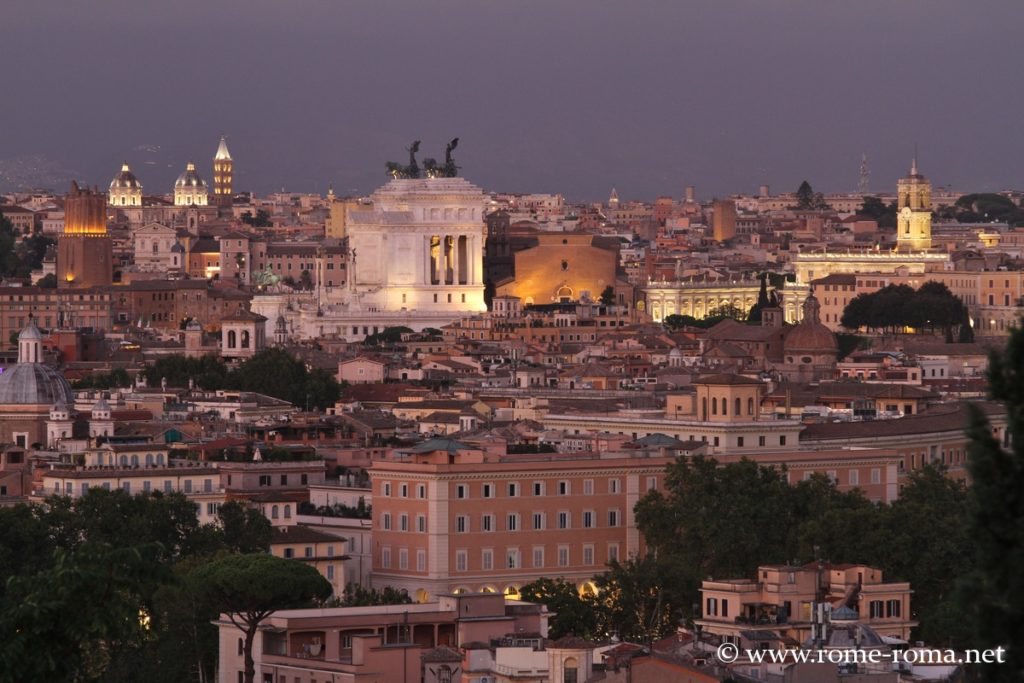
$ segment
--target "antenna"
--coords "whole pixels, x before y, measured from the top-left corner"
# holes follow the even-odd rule
[[[860,166],[858,188],[858,192],[861,194],[867,194],[869,190],[870,172],[866,153],[863,153]]]

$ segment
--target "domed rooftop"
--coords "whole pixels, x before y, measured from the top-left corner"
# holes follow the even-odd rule
[[[127,162],[124,162],[119,173],[115,176],[110,185],[110,190],[125,189],[142,190],[142,184],[131,171]]]
[[[37,341],[41,342],[43,338],[42,334],[32,319],[31,318],[29,324],[19,333],[18,340],[20,342],[32,341],[33,342]]]
[[[175,185],[175,189],[186,189],[190,188],[201,189],[206,189],[206,183],[200,177],[196,171],[194,163],[189,162],[184,172],[177,178]]]
[[[41,363],[18,363],[0,374],[0,405],[33,405],[49,407],[59,403],[74,404],[74,393],[69,383],[59,371]]]
[[[812,294],[807,297],[803,305],[804,312],[802,321],[790,329],[784,340],[784,352],[789,353],[838,353],[838,345],[837,340],[833,332],[820,322],[820,304],[816,297]]]

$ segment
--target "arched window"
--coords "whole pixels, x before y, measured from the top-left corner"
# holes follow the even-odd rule
[[[734,415],[738,417],[742,414],[741,404],[741,400],[739,397],[735,397],[735,404]]]
[[[241,348],[248,349],[250,346],[250,335],[248,330],[243,330],[241,336]]]
[[[131,458],[131,465],[136,468],[139,464],[139,459],[138,455],[132,455]]]
[[[291,509],[290,505],[285,505],[283,509],[284,509],[284,518],[286,519],[290,519],[291,517]]]
[[[565,660],[563,672],[563,683],[578,683],[578,663],[576,658],[570,657]]]
[[[277,505],[273,505],[271,511],[271,518],[274,519],[278,519],[279,517],[279,506]]]
[[[718,414],[717,403],[717,399],[716,397],[712,397],[711,401],[712,411],[711,410],[713,416]]]
[[[702,420],[707,420],[708,414],[708,401],[705,396],[702,400]]]
[[[236,342],[237,344],[236,336],[236,332],[233,330],[228,330],[228,348],[231,349],[236,348]]]
[[[747,411],[748,415],[754,415],[754,398],[750,397],[747,402]]]
[[[728,415],[728,399],[725,397],[723,397],[721,403],[722,415]]]

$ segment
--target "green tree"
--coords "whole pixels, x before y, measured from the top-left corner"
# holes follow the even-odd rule
[[[312,273],[308,270],[304,269],[300,274],[300,278],[299,283],[302,289],[308,290],[312,290],[314,285],[313,280]]]
[[[260,625],[273,611],[310,606],[315,601],[324,601],[331,595],[331,586],[314,567],[295,561],[264,554],[248,555],[225,555],[205,564],[189,573],[187,578],[190,588],[197,596],[222,613],[244,634],[244,683],[253,683],[255,672],[252,654],[253,641]]]
[[[808,181],[804,180],[799,187],[796,193],[797,204],[794,208],[801,210],[821,210],[829,208],[821,193],[816,193]]]
[[[521,587],[520,594],[522,600],[546,605],[555,615],[549,622],[549,638],[556,640],[567,635],[574,635],[584,638],[599,638],[596,606],[592,596],[586,598],[581,595],[574,584],[561,578],[550,579],[545,577],[536,580]]]
[[[1018,681],[1024,678],[1024,573],[1021,569],[1024,564],[1024,330],[1014,329],[1003,353],[992,353],[988,373],[990,398],[1003,404],[1007,417],[1006,434],[999,439],[984,411],[978,406],[972,406],[968,432],[971,511],[969,533],[976,546],[975,572],[969,577],[969,590],[960,604],[973,623],[976,646],[989,648],[1003,646],[1007,648],[1007,663],[988,666],[983,672],[987,682]]]
[[[51,273],[45,276],[39,280],[36,284],[39,287],[45,289],[57,289],[57,279],[55,274]]]
[[[611,284],[605,287],[600,296],[600,303],[605,306],[611,306],[615,304],[615,293],[614,288]]]
[[[682,615],[685,591],[680,589],[686,582],[675,581],[669,574],[673,563],[665,558],[651,555],[633,558],[621,563],[613,561],[606,572],[595,578],[597,611],[600,618],[599,635],[606,636],[617,635],[622,641],[650,643],[676,630],[678,618]]]
[[[146,367],[143,372],[149,386],[159,386],[165,378],[169,386],[184,387],[188,385],[189,380],[194,380],[198,387],[211,391],[226,388],[228,373],[227,365],[216,356],[211,354],[200,358],[193,358],[182,355],[166,356],[159,359],[153,364]]]
[[[351,582],[346,585],[341,597],[332,601],[332,605],[345,607],[405,604],[412,604],[412,599],[404,589],[397,589],[388,585],[380,589],[366,588],[357,583]]]
[[[272,527],[269,520],[257,509],[251,508],[238,501],[229,501],[220,506],[218,513],[218,519],[221,525],[224,544],[232,551],[243,553],[268,552],[272,533]]]
[[[897,223],[897,206],[895,202],[886,205],[879,197],[865,197],[861,208],[858,213],[869,218],[874,219],[880,228],[895,228]]]
[[[251,211],[244,212],[240,217],[241,221],[253,227],[271,227],[273,224],[268,211],[259,208],[254,216]]]

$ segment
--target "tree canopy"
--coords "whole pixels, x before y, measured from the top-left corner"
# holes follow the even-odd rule
[[[897,224],[897,205],[895,201],[887,205],[878,197],[869,196],[864,198],[863,203],[859,211],[859,215],[871,218],[875,220],[879,228],[895,228]]]
[[[853,330],[864,328],[874,331],[897,333],[909,327],[919,332],[945,331],[947,339],[952,342],[953,331],[957,330],[962,339],[966,334],[973,338],[973,333],[963,331],[963,325],[970,327],[966,307],[943,283],[929,280],[916,290],[906,285],[889,285],[875,292],[859,294],[848,303],[842,314],[841,322],[844,327]]]
[[[200,599],[224,614],[244,635],[244,681],[253,683],[255,673],[252,652],[254,638],[261,623],[275,610],[310,606],[316,601],[324,602],[332,592],[331,585],[311,565],[266,554],[225,555],[196,568],[187,576],[190,589]]]
[[[804,180],[801,184],[796,192],[796,198],[797,202],[794,208],[798,210],[821,210],[829,208],[822,193],[815,192],[809,182]]]
[[[1007,662],[986,667],[983,680],[998,682],[1020,681],[1024,676],[1024,564],[1024,331],[1017,329],[1011,333],[1005,352],[991,356],[988,373],[990,399],[1003,402],[1007,415],[1006,437],[999,439],[983,410],[973,405],[969,430],[969,469],[972,485],[969,493],[971,501],[968,535],[977,550],[974,568],[964,582],[959,614],[973,625],[974,646],[981,648],[1007,647]]]
[[[263,515],[234,501],[221,507],[218,525],[199,523],[195,504],[181,493],[131,493],[93,488],[80,497],[52,496],[43,505],[23,504],[0,508],[0,616],[0,627],[7,636],[0,642],[0,682],[29,680],[128,681],[145,680],[157,683],[185,680],[211,680],[216,658],[216,629],[209,624],[219,613],[186,589],[185,577],[220,553],[267,552],[271,527]]]
[[[282,349],[270,348],[261,351],[231,371],[221,359],[211,355],[196,359],[181,355],[162,357],[143,371],[150,385],[158,385],[165,377],[170,386],[186,386],[191,378],[201,388],[206,390],[235,389],[260,393],[288,401],[301,408],[324,409],[334,404],[340,394],[340,388],[333,374],[321,369],[308,370],[303,362]]]
[[[701,581],[707,578],[750,578],[760,564],[823,561],[861,563],[881,568],[889,579],[910,581],[914,594],[913,610],[920,621],[919,636],[931,642],[964,643],[964,625],[955,618],[957,578],[971,569],[972,543],[967,526],[968,499],[964,485],[947,477],[941,463],[910,473],[899,500],[887,505],[874,504],[857,491],[841,493],[831,481],[819,474],[790,486],[785,471],[746,460],[722,465],[710,457],[698,456],[679,460],[669,467],[665,492],[649,492],[636,506],[636,520],[653,554],[647,561],[621,565],[620,585],[637,587],[633,598],[645,620],[637,620],[637,632],[652,638],[681,618],[693,618],[692,607],[698,600]]]

